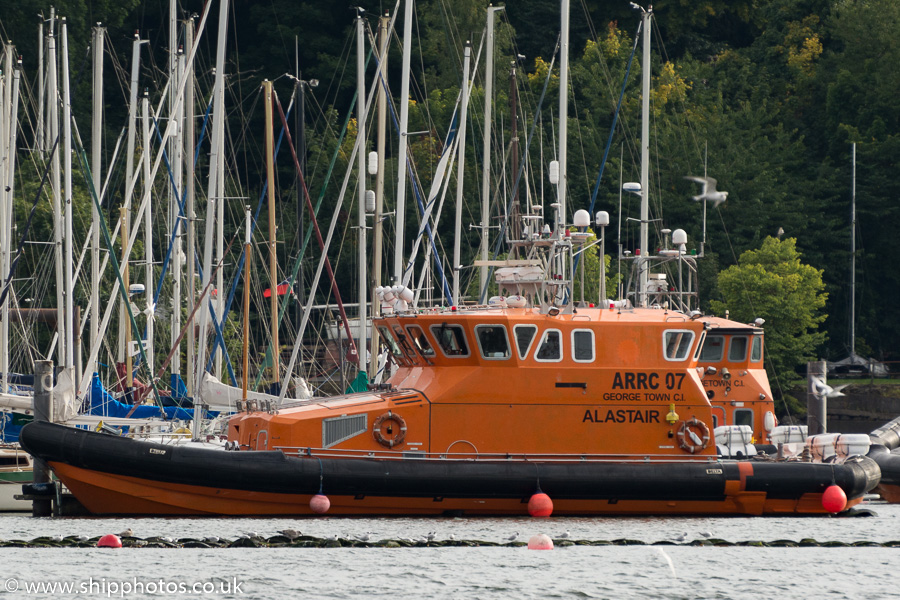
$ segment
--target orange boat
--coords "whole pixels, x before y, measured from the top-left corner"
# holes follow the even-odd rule
[[[526,293],[489,306],[396,311],[374,320],[398,367],[383,390],[299,402],[273,410],[251,404],[229,422],[230,451],[164,446],[38,422],[23,428],[21,442],[30,453],[44,459],[87,509],[96,514],[153,514],[306,515],[322,509],[313,498],[328,496],[331,514],[523,515],[529,513],[529,501],[540,491],[551,499],[553,514],[824,514],[823,493],[836,484],[852,506],[879,482],[879,469],[872,459],[858,456],[838,464],[777,460],[764,454],[742,460],[720,458],[713,432],[718,408],[710,403],[710,392],[725,391],[720,381],[766,386],[762,366],[762,331],[759,327],[661,308],[583,308],[553,302],[569,284],[548,267],[549,276],[506,284]],[[723,334],[748,341],[747,368],[733,373],[699,364],[710,337],[718,344]],[[539,245],[549,265],[564,263],[580,240],[565,236]],[[526,261],[506,261],[498,271],[498,280],[535,267]]]

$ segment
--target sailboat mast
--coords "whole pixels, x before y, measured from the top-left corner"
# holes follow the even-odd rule
[[[851,204],[851,281],[850,291],[851,293],[850,306],[850,356],[852,360],[855,355],[855,267],[856,241],[855,231],[856,227],[856,142],[852,143],[852,181]]]
[[[358,363],[359,371],[365,371],[365,349],[367,345],[367,299],[368,295],[367,266],[366,206],[365,208],[366,183],[365,179],[367,154],[365,150],[366,146],[366,116],[367,112],[366,101],[365,68],[365,24],[363,20],[361,10],[357,14],[357,76],[358,98],[357,106],[358,114],[358,135],[361,141],[359,151],[357,155],[358,167],[358,299],[359,309],[358,348],[362,351]]]
[[[126,146],[126,176],[125,183],[127,192],[124,203],[125,210],[131,210],[133,188],[132,181],[134,177],[134,160],[136,129],[137,101],[140,58],[140,46],[144,42],[136,31],[133,42],[131,73],[130,81],[129,102],[128,130]],[[128,319],[128,314],[125,306],[121,304],[119,312],[120,325],[119,334],[118,361],[124,361],[128,352],[125,337],[125,323]],[[127,269],[127,264],[122,266]]]
[[[151,374],[155,372],[154,348],[153,265],[153,243],[152,228],[153,214],[152,202],[144,212],[144,220],[145,278],[145,300],[147,305],[146,334],[146,352],[147,366]],[[150,152],[151,145],[149,118],[149,97],[145,89],[142,99],[142,143],[144,147],[142,164],[143,168],[144,190],[144,197],[149,197],[152,185],[151,177]]]
[[[7,169],[7,182],[4,190],[7,199],[2,205],[4,229],[0,229],[3,233],[3,259],[2,278],[6,277],[10,268],[10,243],[13,212],[12,209],[14,197],[16,156],[17,124],[19,93],[21,74],[21,60],[18,60],[16,68],[12,74],[12,87],[9,100],[10,110],[6,124],[8,132]],[[0,389],[4,393],[8,392],[9,350],[9,300],[3,303],[2,326],[2,363],[0,367],[2,382]],[[14,47],[8,45],[8,51],[11,55],[14,51]]]
[[[265,145],[267,176],[268,213],[270,296],[270,327],[272,339],[272,376],[271,381],[277,385],[280,381],[280,351],[278,325],[277,278],[276,233],[275,220],[276,216],[275,199],[273,109],[272,82],[267,79],[264,83],[265,105]]]
[[[250,206],[245,206],[245,216],[246,222],[244,252],[245,259],[244,280],[243,305],[243,333],[242,356],[242,400],[246,403],[249,381],[249,340],[250,336],[249,327],[250,285],[251,263],[252,258],[251,247],[252,223]]]
[[[59,138],[59,104],[57,100],[57,62],[56,41],[54,33],[54,16],[51,11],[51,23],[48,44],[48,113],[49,125],[48,129],[50,137],[57,146],[56,151],[52,153],[51,164],[52,207],[54,215],[54,226],[56,290],[57,308],[57,358],[58,364],[65,364],[66,357],[65,348],[68,337],[68,331],[65,324],[65,309],[63,255],[64,230],[62,221],[60,157],[61,146],[58,142]]]
[[[47,41],[44,37],[44,21],[41,14],[41,20],[39,21],[38,34],[39,41],[38,46],[38,74],[37,78],[38,98],[37,118],[35,138],[35,149],[39,152],[39,156],[43,159],[43,154],[46,148],[45,88],[44,51]]]
[[[186,61],[184,79],[181,84],[185,89],[184,102],[186,109],[184,143],[186,159],[185,172],[185,212],[187,236],[186,267],[186,288],[185,295],[188,300],[187,308],[190,315],[193,311],[196,296],[195,289],[196,257],[194,165],[194,144],[195,138],[193,61]],[[188,395],[193,397],[195,390],[195,338],[193,325],[186,332],[186,386]],[[185,21],[185,48],[193,48],[194,28],[193,17]]]
[[[640,248],[641,256],[638,263],[639,273],[639,280],[638,301],[640,306],[647,307],[647,292],[649,277],[649,182],[649,123],[650,87],[650,22],[652,14],[652,9],[642,9],[643,51],[642,74],[642,118],[641,141],[641,199]]]
[[[484,129],[482,155],[483,170],[482,175],[481,238],[481,261],[487,261],[489,257],[489,228],[491,152],[492,107],[494,74],[494,33],[495,13],[506,8],[489,6],[487,10],[485,80],[484,123]],[[484,298],[488,284],[488,266],[485,264],[480,267],[480,290],[479,297]]]
[[[211,138],[209,185],[208,189],[202,272],[201,296],[197,301],[201,303],[200,314],[200,333],[197,357],[194,392],[199,392],[206,364],[207,335],[210,315],[208,294],[212,268],[213,237],[217,204],[224,202],[223,193],[218,188],[219,179],[218,172],[220,162],[218,156],[224,145],[222,139],[224,122],[216,118]],[[214,111],[218,114],[224,112],[224,68],[228,7],[228,0],[221,0],[220,4],[214,94]],[[192,428],[193,436],[199,436],[199,412],[195,403],[194,425]]]
[[[386,92],[385,87],[387,67],[389,33],[388,32],[390,18],[386,15],[379,19],[379,51],[380,63],[377,98],[377,167],[375,191],[376,197],[376,205],[373,220],[373,275],[372,280],[375,286],[379,286],[381,281],[383,233],[382,219],[384,196],[384,160],[386,131]],[[370,346],[370,362],[369,369],[370,379],[374,379],[377,374],[377,358],[379,346],[378,331],[376,327],[372,327]],[[380,304],[373,293],[373,303],[372,308],[373,318],[380,316],[381,312]]]
[[[68,342],[65,349],[65,360],[64,367],[70,374],[74,375],[76,342],[74,331],[74,283],[73,279],[74,259],[73,228],[72,163],[71,102],[68,47],[67,22],[64,16],[61,23],[62,56],[63,114],[63,141],[62,150],[64,158],[64,215],[65,219],[64,242],[65,296],[65,325]]]
[[[562,0],[561,7],[560,61],[559,115],[559,164],[558,197],[559,209],[557,213],[556,234],[561,239],[564,234],[563,230],[565,226],[566,218],[567,168],[567,143],[568,97],[569,43],[569,0]]]
[[[99,25],[93,29],[93,60],[92,131],[91,142],[92,160],[91,165],[94,191],[100,195],[102,183],[101,177],[102,163],[102,141],[103,93],[102,89],[103,73],[103,42],[106,30]],[[92,202],[91,277],[90,304],[90,327],[89,338],[91,349],[95,346],[99,337],[101,317],[100,312],[100,225],[100,213],[96,203]],[[97,371],[96,361],[90,366],[92,371]]]
[[[412,17],[414,0],[405,0],[404,11],[404,26],[402,56],[400,100],[400,124],[398,158],[398,179],[395,224],[395,232],[396,238],[394,260],[394,279],[396,284],[401,284],[403,272],[404,238],[408,140],[409,85],[412,36]]]
[[[464,177],[466,132],[469,89],[470,64],[471,60],[471,42],[467,40],[464,50],[463,75],[461,90],[461,105],[457,139],[458,148],[457,169],[457,180],[454,239],[453,270],[453,304],[459,307],[460,295],[461,236]]]

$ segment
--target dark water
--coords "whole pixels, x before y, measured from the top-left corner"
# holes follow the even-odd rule
[[[109,597],[140,598],[181,597],[282,599],[287,598],[665,598],[898,598],[900,590],[895,574],[900,566],[900,548],[866,547],[821,548],[713,547],[677,546],[571,546],[536,552],[523,547],[187,549],[126,549],[118,550],[66,548],[0,549],[0,593],[4,598]],[[465,539],[501,542],[517,531],[522,542],[538,532],[558,538],[568,531],[572,539],[598,540],[635,539],[650,543],[685,536],[686,540],[700,539],[706,534],[733,542],[748,540],[890,541],[900,539],[900,506],[872,505],[875,518],[570,518],[532,519],[309,519],[34,519],[22,516],[0,516],[0,539],[31,539],[44,535],[100,535],[132,528],[136,537],[169,536],[174,538],[216,536],[233,539],[245,533],[270,536],[287,527],[320,537],[420,538],[433,531],[436,539]],[[68,594],[59,585],[73,586]]]

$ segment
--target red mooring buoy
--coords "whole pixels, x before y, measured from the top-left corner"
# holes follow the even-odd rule
[[[847,502],[847,498],[845,493],[841,487],[835,484],[831,484],[825,491],[822,498],[822,505],[825,510],[832,513],[838,513],[845,509]]]
[[[553,511],[553,505],[552,501],[548,495],[542,492],[538,492],[532,495],[528,503],[528,508],[529,514],[533,517],[549,517]]]
[[[117,535],[113,534],[106,534],[99,539],[97,543],[97,547],[104,548],[122,548],[122,543],[120,539]]]
[[[554,549],[554,545],[552,539],[548,536],[544,534],[538,534],[531,537],[528,542],[528,549],[533,550],[550,550]]]
[[[325,514],[330,508],[330,501],[328,497],[323,494],[315,494],[310,501],[310,509],[317,514]]]

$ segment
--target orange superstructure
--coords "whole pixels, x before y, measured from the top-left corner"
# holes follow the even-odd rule
[[[475,310],[429,311],[407,315],[393,315],[375,322],[400,366],[389,382],[395,391],[308,402],[271,413],[248,413],[232,418],[230,436],[248,450],[281,447],[326,447],[344,450],[385,450],[386,441],[378,441],[370,426],[389,409],[396,418],[387,420],[387,427],[405,425],[403,441],[388,448],[436,453],[657,455],[661,456],[716,455],[712,443],[679,442],[678,428],[692,418],[707,428],[712,421],[712,409],[696,362],[708,324],[663,310],[622,310],[578,309],[573,314],[550,316],[534,308],[484,308]],[[333,444],[323,444],[323,430],[328,419],[352,420],[355,415],[365,415],[366,428]]]

